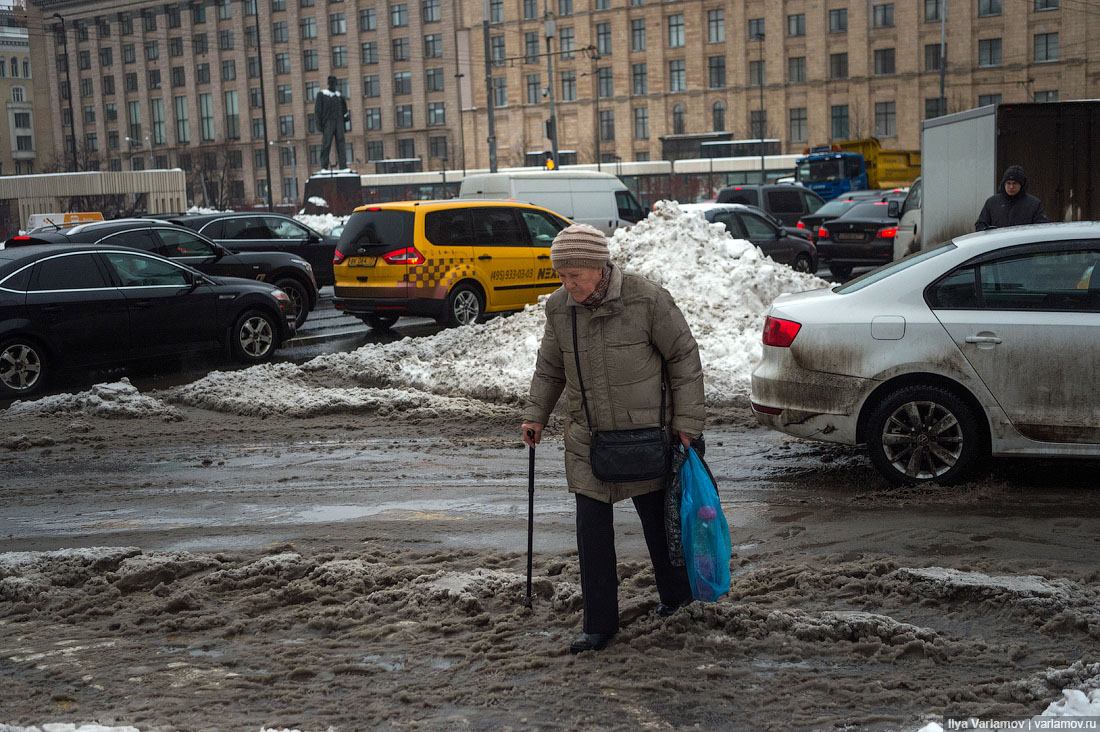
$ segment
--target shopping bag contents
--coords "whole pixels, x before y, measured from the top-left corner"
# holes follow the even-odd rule
[[[702,601],[715,601],[729,590],[731,578],[729,567],[731,548],[728,526],[722,511],[714,481],[709,471],[693,449],[688,448],[688,458],[681,469],[682,491],[681,515],[683,548],[693,598]]]

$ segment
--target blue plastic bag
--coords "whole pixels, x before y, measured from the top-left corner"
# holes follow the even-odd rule
[[[693,449],[688,448],[686,460],[681,470],[682,489],[681,510],[682,544],[693,598],[702,601],[715,601],[729,590],[731,578],[729,567],[731,548],[728,525],[722,511],[715,484],[707,468]]]

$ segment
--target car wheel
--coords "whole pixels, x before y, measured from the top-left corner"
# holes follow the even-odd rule
[[[829,264],[829,269],[833,276],[841,280],[845,280],[850,277],[853,269],[851,265]]]
[[[309,315],[309,300],[307,288],[296,280],[289,278],[284,278],[272,283],[277,287],[283,290],[288,296],[290,300],[290,311],[293,316],[293,321],[296,329],[302,327]]]
[[[975,467],[986,451],[984,432],[973,409],[955,394],[941,387],[915,385],[898,389],[881,401],[870,415],[867,434],[868,451],[873,464],[886,479],[895,484],[919,484],[933,481],[945,485],[957,482]]]
[[[242,314],[235,323],[230,335],[233,354],[238,360],[248,363],[263,363],[271,358],[277,345],[277,328],[273,316],[258,310],[249,310]]]
[[[480,292],[473,286],[469,284],[461,284],[452,290],[447,299],[444,315],[446,319],[445,324],[450,327],[464,326],[476,323],[483,313],[484,304]]]
[[[367,324],[374,330],[383,331],[390,330],[400,317],[396,315],[367,315],[362,318],[363,322]]]
[[[17,397],[28,396],[38,391],[45,383],[47,372],[44,351],[35,341],[23,338],[13,338],[0,343],[0,394],[6,397]]]
[[[791,266],[796,271],[806,273],[813,273],[812,260],[809,255],[803,254],[799,254],[794,260]]]

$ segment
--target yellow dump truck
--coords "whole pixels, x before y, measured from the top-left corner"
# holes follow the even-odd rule
[[[827,200],[851,191],[872,189],[883,189],[908,186],[920,176],[921,162],[921,151],[895,150],[884,150],[876,137],[840,142],[808,149],[805,156],[796,161],[796,179],[803,185],[814,191]]]

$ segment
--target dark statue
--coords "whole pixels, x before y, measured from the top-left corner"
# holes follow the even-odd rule
[[[330,150],[334,136],[336,142],[337,168],[342,170],[347,168],[345,137],[345,124],[349,117],[346,101],[336,88],[337,80],[335,76],[328,76],[328,90],[321,90],[315,97],[315,114],[316,122],[323,134],[322,148],[320,155],[322,168],[328,168]]]

